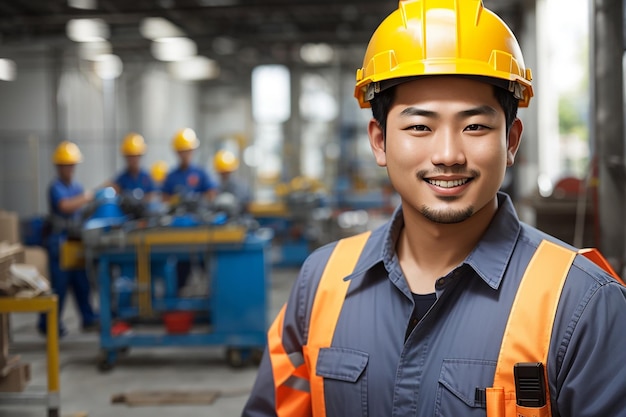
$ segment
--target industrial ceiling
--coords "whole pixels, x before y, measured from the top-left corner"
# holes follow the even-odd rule
[[[170,21],[197,44],[197,54],[217,60],[222,66],[252,65],[266,62],[289,63],[297,60],[297,50],[305,43],[327,43],[333,46],[344,61],[353,62],[349,51],[356,51],[360,55],[379,22],[397,7],[398,0],[137,0],[0,0],[0,57],[12,54],[22,54],[30,49],[71,50],[73,45],[66,35],[67,21],[79,18],[100,18],[108,24],[110,32],[109,40],[115,53],[125,61],[150,59],[150,41],[142,36],[139,29],[142,19],[149,17],[161,17]],[[500,14],[516,32],[521,23],[521,4],[526,0],[485,0],[485,5]],[[69,4],[90,4],[94,9],[79,9]]]

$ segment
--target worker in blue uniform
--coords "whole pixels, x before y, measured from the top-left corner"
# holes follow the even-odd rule
[[[155,185],[149,173],[141,167],[141,159],[147,150],[147,146],[142,135],[132,132],[126,135],[120,147],[121,153],[125,159],[126,167],[114,180],[113,185],[117,192],[121,194],[130,194],[138,200],[143,199],[148,201],[151,197],[151,193],[155,191]]]
[[[91,297],[90,284],[85,269],[63,270],[60,265],[60,253],[62,244],[70,237],[73,232],[80,229],[82,221],[83,210],[94,198],[93,192],[84,189],[81,184],[73,180],[76,165],[82,161],[82,155],[77,145],[73,142],[63,141],[55,149],[52,159],[57,171],[57,177],[50,185],[48,191],[50,218],[50,232],[46,244],[49,256],[49,271],[52,290],[58,295],[59,332],[61,336],[68,332],[61,320],[68,288],[72,288],[80,315],[81,327],[85,332],[97,328],[98,317],[91,305]],[[42,333],[46,334],[46,323],[45,316],[40,315],[37,329]]]
[[[217,189],[217,185],[205,170],[193,163],[193,158],[194,152],[198,147],[200,142],[193,130],[189,128],[185,128],[178,131],[174,136],[172,142],[172,146],[176,153],[180,164],[173,170],[168,173],[162,187],[162,197],[165,202],[175,203],[180,200],[193,198],[211,200],[215,197]]]
[[[178,166],[167,174],[161,189],[161,196],[164,203],[175,206],[184,202],[195,202],[199,204],[207,204],[213,200],[217,193],[217,184],[205,170],[193,163],[193,156],[200,143],[194,130],[187,128],[177,131],[172,140],[172,147],[177,154],[179,162]],[[189,261],[178,261],[177,266],[178,288],[183,288],[186,284],[192,269]]]
[[[492,387],[508,317],[532,256],[547,241],[569,250],[571,246],[520,221],[509,196],[499,190],[508,166],[512,166],[521,141],[523,126],[516,109],[528,106],[533,94],[530,69],[526,68],[517,40],[502,19],[484,7],[481,0],[405,0],[376,28],[356,75],[355,96],[362,108],[371,107],[373,116],[368,125],[369,142],[377,164],[385,169],[402,201],[387,223],[362,236],[365,240],[347,270],[341,268],[333,286],[318,287],[330,264],[335,268],[349,262],[345,253],[336,261],[330,256],[338,245],[336,241],[317,250],[304,262],[288,300],[268,333],[268,344],[253,388],[242,415],[246,417],[289,416],[341,417],[350,416],[429,417],[438,416],[491,417],[491,397],[484,394]],[[615,330],[622,325],[626,308],[626,287],[585,257],[574,252],[558,303],[549,340],[526,340],[530,344],[545,343],[547,349],[546,374],[529,381],[545,382],[549,394],[540,414],[534,406],[515,416],[543,415],[576,417],[625,415],[626,399],[626,332]],[[339,310],[315,310],[316,301],[330,299],[341,287]],[[539,308],[543,300],[533,300]]]
[[[239,213],[247,212],[248,205],[251,201],[251,194],[250,187],[242,178],[237,176],[237,172],[239,168],[239,159],[231,150],[222,149],[215,153],[213,160],[214,169],[218,176],[218,194],[228,193],[234,197],[234,203],[237,207]]]

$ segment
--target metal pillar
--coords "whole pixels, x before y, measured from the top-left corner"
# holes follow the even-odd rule
[[[624,49],[623,32],[623,0],[593,0],[592,15],[592,63],[591,68],[593,84],[593,132],[592,144],[596,160],[598,177],[598,211],[600,231],[600,249],[617,271],[623,271],[625,264],[625,227],[624,216],[625,212],[624,161],[624,124],[623,73],[622,62]]]

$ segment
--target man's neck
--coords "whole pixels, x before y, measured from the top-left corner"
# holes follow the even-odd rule
[[[434,284],[437,279],[444,276],[461,263],[475,247],[489,225],[497,208],[497,199],[462,223],[442,224],[433,222],[427,219],[417,211],[409,209],[403,204],[404,227],[396,244],[396,249],[399,261],[411,290],[417,293],[428,293],[434,291]]]

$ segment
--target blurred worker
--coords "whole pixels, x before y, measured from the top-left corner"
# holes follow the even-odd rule
[[[376,229],[321,247],[306,259],[289,297],[267,334],[267,347],[252,392],[243,412],[244,417],[304,416],[329,417],[364,416],[424,417],[621,416],[626,415],[626,333],[620,330],[626,308],[626,289],[608,268],[601,268],[569,245],[519,220],[510,196],[500,191],[507,167],[512,166],[522,138],[523,124],[517,116],[518,107],[527,107],[533,95],[530,69],[526,67],[518,42],[507,24],[478,0],[400,0],[399,5],[376,29],[367,48],[362,67],[356,71],[355,96],[362,108],[371,107],[373,116],[368,123],[369,142],[377,165],[384,167],[402,201],[388,221]]]
[[[235,175],[239,167],[239,160],[232,151],[224,150],[219,150],[215,155],[213,160],[214,168],[218,175],[218,191],[220,194],[225,193],[231,194],[235,198],[239,211],[246,211],[251,198],[250,190],[246,182]]]
[[[173,170],[168,173],[161,190],[163,202],[172,204],[193,203],[199,204],[212,201],[215,197],[217,192],[217,185],[205,170],[192,163],[194,150],[198,148],[199,142],[195,132],[189,128],[185,128],[178,131],[174,136],[172,142],[173,149],[178,153],[179,165]],[[192,269],[190,261],[178,261],[177,266],[178,289],[183,288],[186,284]],[[202,266],[202,260],[197,261]]]
[[[171,202],[174,196],[178,196],[178,199],[204,198],[208,201],[212,200],[216,194],[216,184],[209,176],[205,170],[192,163],[194,150],[198,148],[199,142],[195,132],[189,128],[183,128],[174,135],[172,142],[173,149],[178,153],[179,164],[174,170],[169,172],[162,186],[162,195],[164,202]]]
[[[82,211],[93,199],[93,192],[84,190],[82,185],[73,180],[76,165],[82,161],[82,155],[77,145],[68,141],[63,141],[57,147],[52,157],[52,161],[56,167],[58,177],[50,184],[48,192],[50,219],[52,226],[52,230],[46,241],[49,257],[49,270],[52,290],[58,295],[59,332],[62,337],[67,331],[61,321],[66,295],[68,288],[72,288],[80,314],[82,329],[86,331],[96,328],[98,323],[98,318],[91,305],[90,290],[90,285],[85,269],[62,270],[60,264],[60,253],[62,244],[67,240],[71,227],[80,226],[82,218]],[[45,315],[40,315],[38,325],[38,329],[42,334],[46,334],[46,322]]]
[[[167,176],[169,167],[166,161],[159,160],[154,162],[151,166],[150,171],[150,175],[153,182],[157,190],[161,188],[164,180]]]
[[[155,190],[155,186],[151,177],[146,170],[141,167],[141,157],[145,154],[147,147],[143,136],[137,133],[131,132],[124,139],[121,145],[120,150],[126,161],[126,169],[118,175],[114,182],[113,186],[119,194],[128,194],[139,200],[143,199],[147,200],[151,197],[151,193]]]

